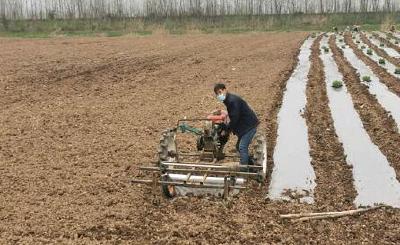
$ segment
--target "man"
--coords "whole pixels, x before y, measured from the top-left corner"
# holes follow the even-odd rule
[[[230,121],[227,126],[230,131],[238,137],[236,148],[239,152],[240,156],[240,164],[245,165],[252,164],[252,160],[250,158],[248,149],[251,142],[256,132],[259,121],[255,113],[244,100],[240,97],[234,94],[228,93],[225,84],[219,83],[214,86],[214,91],[216,96],[219,101],[224,103],[227,109]]]

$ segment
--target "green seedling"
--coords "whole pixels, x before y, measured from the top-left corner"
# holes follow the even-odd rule
[[[343,39],[339,39],[339,42],[343,42],[344,40]]]
[[[382,58],[379,59],[379,64],[385,65],[383,64],[385,64],[385,60]]]
[[[358,44],[362,43],[358,40],[355,42]]]
[[[363,45],[362,44],[361,49],[365,49],[366,47],[367,46]]]
[[[316,38],[316,33],[312,33],[311,37],[314,38]]]
[[[400,74],[400,68],[396,68],[394,73],[396,74]]]
[[[329,48],[327,47],[325,47],[324,50],[325,53],[328,53],[329,52]]]
[[[399,41],[397,40],[396,39],[395,44],[399,44]]]
[[[384,44],[382,43],[380,43],[380,47],[384,47]]]
[[[342,45],[341,48],[344,49],[347,47],[344,45]]]
[[[332,87],[336,89],[341,88],[343,86],[343,82],[338,80],[336,80],[332,82]]]
[[[356,37],[354,36],[352,36],[352,39],[356,39]]]
[[[362,81],[367,82],[371,82],[371,80],[370,76],[363,76],[362,79]]]
[[[367,52],[368,55],[372,55],[373,53],[372,49],[368,49]]]

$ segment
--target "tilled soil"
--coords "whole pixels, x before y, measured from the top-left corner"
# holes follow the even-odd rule
[[[364,127],[370,136],[373,143],[377,145],[387,158],[396,172],[397,179],[400,179],[400,152],[398,148],[400,144],[400,135],[398,132],[397,125],[388,113],[379,103],[375,97],[369,93],[368,88],[360,82],[360,78],[357,72],[348,62],[343,55],[342,50],[337,47],[334,42],[333,36],[330,41],[330,46],[334,54],[335,61],[338,65],[340,71],[343,75],[348,89],[351,94],[354,105],[363,123]],[[347,40],[345,41],[351,44],[351,40]],[[346,40],[350,38],[349,36],[346,36]]]
[[[356,45],[352,40],[350,35],[346,34],[345,36],[345,40],[346,44],[350,46],[353,50],[357,57],[370,67],[373,72],[379,77],[381,82],[387,85],[388,88],[395,93],[400,96],[400,80],[398,79],[394,76],[390,74],[387,70],[380,66],[373,60],[365,54],[364,54],[362,50],[358,49]]]
[[[316,206],[324,206],[328,209],[342,209],[351,208],[352,203],[356,196],[356,192],[353,184],[352,169],[346,162],[343,148],[336,135],[329,107],[325,84],[324,68],[321,58],[319,57],[321,52],[319,46],[322,35],[314,43],[312,47],[311,62],[311,66],[307,90],[307,105],[305,115],[309,132],[310,154],[312,158],[312,164],[317,177],[316,182],[315,196]],[[334,199],[330,198],[335,195]]]
[[[154,192],[147,186],[132,186],[128,181],[133,177],[146,177],[136,167],[154,161],[161,130],[174,125],[178,118],[203,116],[214,109],[223,107],[214,99],[212,87],[215,82],[224,81],[232,91],[244,97],[263,120],[259,131],[268,130],[267,137],[273,142],[277,112],[286,80],[295,65],[297,52],[306,33],[268,33],[264,34],[163,36],[104,38],[59,38],[40,40],[0,39],[2,50],[0,72],[1,97],[0,162],[1,179],[0,192],[0,243],[123,243],[127,244],[222,243],[230,244],[291,243],[339,243],[348,242],[395,243],[400,240],[399,210],[384,208],[360,216],[293,224],[279,219],[278,214],[306,211],[325,211],[341,207],[332,204],[334,200],[344,201],[339,187],[324,203],[322,197],[316,206],[265,200],[266,188],[256,184],[229,202],[214,198],[181,197],[171,201],[162,199],[158,205],[153,205]],[[272,163],[273,143],[269,147],[269,163]],[[317,194],[328,198],[328,194]],[[338,163],[342,157],[339,152]]]
[[[385,50],[380,49],[380,48],[371,42],[364,33],[361,33],[360,36],[363,42],[366,44],[380,56],[391,62],[393,64],[397,66],[400,66],[400,59],[399,59],[392,57],[385,52]]]

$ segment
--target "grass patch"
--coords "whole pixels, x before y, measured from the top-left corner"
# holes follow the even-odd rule
[[[218,32],[225,33],[234,34],[238,34],[248,32],[251,30],[244,28],[228,28],[226,29],[222,29]]]
[[[52,35],[49,33],[43,33],[37,32],[33,33],[29,32],[0,32],[0,36],[2,37],[17,38],[48,38]]]
[[[187,33],[187,31],[183,29],[172,29],[168,31],[170,33],[168,34],[177,35],[182,35]]]
[[[210,34],[215,33],[215,30],[210,28],[211,29],[203,28],[202,27],[201,32],[205,34]]]
[[[99,33],[88,31],[77,31],[79,32],[71,31],[67,31],[65,32],[58,32],[52,33],[52,36],[65,36],[72,37],[77,36],[92,37],[97,36],[101,33]]]
[[[114,31],[110,31],[108,32],[107,33],[106,31],[105,36],[110,37],[118,37],[123,35],[123,34],[122,32]]]
[[[151,35],[152,33],[152,31],[148,30],[141,30],[143,31],[138,31],[132,32],[137,35],[144,36]]]
[[[295,13],[297,14],[265,15],[238,15],[216,16],[190,16],[160,17],[154,16],[130,18],[119,18],[110,16],[102,18],[86,19],[69,19],[65,20],[61,19],[37,20],[7,20],[7,25],[0,25],[0,35],[4,36],[25,37],[48,37],[60,35],[81,35],[94,36],[99,35],[113,37],[127,34],[148,35],[152,34],[154,30],[164,30],[169,33],[177,35],[181,35],[187,33],[192,30],[197,30],[203,33],[234,33],[274,31],[303,31],[314,32],[313,37],[317,36],[316,31],[328,32],[337,27],[340,30],[344,30],[346,26],[350,26],[356,23],[360,23],[362,29],[368,31],[379,30],[382,24],[389,18],[400,21],[395,14],[385,13],[351,13],[309,14]]]
[[[324,31],[322,32],[330,31],[336,27],[341,30],[355,23],[362,23],[361,28],[364,30],[379,30],[381,25],[389,18],[397,19],[395,14],[370,13],[352,13],[306,14],[296,13],[298,14],[266,15],[238,15],[216,16],[192,16],[158,17],[154,16],[130,18],[120,18],[109,16],[104,18],[88,19],[69,19],[65,20],[61,19],[37,20],[11,20],[7,21],[7,25],[0,25],[0,32],[7,33],[19,32],[42,33],[28,36],[46,35],[51,36],[54,32],[57,35],[63,35],[66,33],[76,32],[78,36],[82,33],[99,33],[102,35],[113,37],[131,33],[139,34],[143,32],[147,35],[151,34],[153,30],[158,30],[162,29],[170,33],[179,35],[187,33],[190,30],[198,30],[204,33],[238,33],[258,31]],[[19,35],[24,37],[29,35]]]

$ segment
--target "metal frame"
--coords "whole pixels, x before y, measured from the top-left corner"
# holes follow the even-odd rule
[[[192,183],[178,182],[170,181],[158,181],[155,183],[160,184],[167,184],[171,185],[188,187],[203,188],[219,188],[217,189],[227,188],[225,185],[204,184]],[[154,183],[153,180],[137,180],[133,179],[135,180],[131,180],[131,183],[152,184]],[[229,185],[228,188],[230,189],[245,189],[247,188],[243,186],[239,186]],[[230,178],[228,177],[223,177],[226,178]]]
[[[216,158],[211,162],[200,161],[194,162],[181,162],[181,156],[192,157],[201,156],[201,153],[179,152],[177,142],[175,142],[176,148],[176,156],[177,162],[161,161],[163,162],[153,162],[159,166],[157,167],[153,167],[147,166],[139,167],[139,170],[153,172],[153,177],[151,180],[147,179],[135,179],[131,180],[131,183],[136,183],[152,185],[155,192],[155,190],[158,185],[167,185],[188,187],[197,188],[214,188],[223,190],[223,197],[227,198],[232,190],[246,189],[246,186],[237,185],[235,179],[239,177],[243,178],[245,182],[250,178],[255,178],[262,177],[262,173],[258,171],[262,170],[263,166],[247,165],[240,165],[238,161],[221,164],[216,162]],[[164,181],[160,180],[160,176],[167,174],[187,174],[186,181]],[[192,119],[180,119],[177,123],[177,129],[181,122],[212,121],[211,119],[203,118],[194,118]],[[223,179],[223,184],[211,184],[206,182],[208,177],[215,177]],[[202,177],[202,181],[194,182],[189,180],[192,174],[196,174],[196,177]],[[229,158],[239,158],[239,155],[225,155]],[[250,170],[258,170],[256,173],[243,171],[243,169]],[[226,166],[229,165],[236,165],[234,166]]]
[[[177,130],[181,122],[188,122],[205,121],[211,121],[211,119],[205,118],[193,118],[191,119],[180,119],[177,121],[175,131],[176,129],[176,133],[179,131]],[[176,158],[179,162],[180,158],[181,155],[179,151],[179,146],[178,142],[175,142],[176,150]],[[191,154],[193,153],[188,153]]]
[[[232,190],[237,190],[246,189],[246,186],[236,185],[234,179],[237,177],[241,177],[247,180],[250,178],[256,178],[263,175],[260,173],[256,173],[240,171],[242,168],[258,170],[263,168],[260,166],[256,166],[238,165],[234,167],[225,166],[220,164],[209,164],[202,162],[195,163],[193,162],[189,163],[171,162],[161,162],[158,167],[143,166],[139,168],[140,170],[163,174],[187,174],[187,178],[186,181],[162,181],[158,178],[154,178],[151,180],[142,180],[134,179],[130,181],[133,183],[148,184],[153,186],[154,191],[156,186],[165,184],[168,185],[198,188],[211,188],[223,190],[223,198],[227,198]],[[208,177],[217,177],[223,179],[223,184],[207,184],[206,181]],[[192,174],[196,174],[199,177],[203,177],[203,181],[195,183],[189,181]]]

